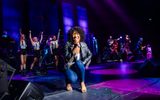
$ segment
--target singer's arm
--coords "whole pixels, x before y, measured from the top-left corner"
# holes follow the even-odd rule
[[[31,30],[29,32],[29,36],[32,46],[34,43],[32,39],[32,37]]]
[[[59,29],[57,37],[57,41],[59,42],[60,32],[62,30]]]
[[[43,32],[41,32],[40,44],[42,42],[43,38]]]

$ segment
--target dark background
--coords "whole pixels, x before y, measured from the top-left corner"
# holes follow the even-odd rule
[[[60,39],[64,40],[63,39],[63,31],[64,31],[63,24],[62,3],[65,2],[69,3],[73,6],[82,6],[87,9],[89,34],[94,34],[98,41],[100,51],[102,52],[105,45],[106,45],[106,41],[109,35],[113,35],[116,38],[122,35],[128,34],[131,36],[133,45],[134,46],[137,41],[139,37],[143,37],[146,43],[150,43],[153,48],[153,53],[155,58],[159,58],[160,45],[159,41],[160,37],[159,32],[160,32],[159,28],[160,16],[159,14],[160,10],[160,5],[159,7],[160,1],[158,0],[0,0],[0,29],[1,35],[5,29],[15,39],[19,38],[10,31],[18,31],[20,27],[27,36],[28,34],[28,30],[32,29],[33,34],[38,36],[40,31],[44,31],[46,36],[56,33],[59,28],[63,29]],[[74,20],[78,18],[75,13]],[[76,21],[73,25],[77,25]],[[16,26],[18,27],[13,27]]]

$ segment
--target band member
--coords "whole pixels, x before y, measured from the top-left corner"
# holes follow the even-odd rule
[[[38,38],[37,37],[33,37],[32,39],[31,31],[30,29],[29,33],[29,37],[34,50],[34,59],[31,65],[30,70],[32,70],[36,62],[38,62],[38,61],[40,57],[40,45],[42,41],[43,37],[43,32],[41,32],[41,37],[39,41],[38,42]]]
[[[68,33],[69,37],[68,41],[65,46],[65,54],[66,64],[65,68],[66,80],[66,89],[69,91],[73,90],[72,89],[71,83],[76,82],[77,78],[77,76],[79,77],[80,81],[81,88],[81,92],[83,93],[87,91],[85,83],[85,67],[89,67],[88,66],[91,61],[92,54],[88,48],[87,44],[84,41],[83,43],[84,39],[84,31],[79,27],[73,27],[75,28],[71,28]]]
[[[117,45],[119,45],[118,42],[119,41],[121,41],[122,37],[120,36],[119,38],[115,39],[112,38],[112,36],[109,36],[109,39],[107,41],[107,48],[106,48],[104,53],[103,56],[102,60],[112,60],[110,59],[115,60],[120,59],[120,57],[118,51],[119,46]]]
[[[113,45],[114,40],[111,35],[110,37],[109,35],[109,39],[107,41],[109,47],[111,47],[112,43]]]
[[[92,52],[94,56],[98,55],[98,45],[96,37],[93,37],[92,40]]]
[[[50,47],[51,55],[53,55],[54,60],[56,68],[57,68],[58,64],[58,53],[57,55],[59,45],[58,42],[59,41],[60,29],[57,36],[57,38],[54,34],[50,43]]]
[[[152,49],[149,43],[146,47],[146,59],[148,60],[152,59]]]
[[[45,67],[45,65],[52,64],[53,60],[51,55],[50,46],[52,40],[52,36],[51,38],[50,36],[46,42],[46,45],[44,45],[43,50],[41,52],[41,56],[39,61],[39,65],[41,73],[42,74],[47,74],[47,67]]]
[[[128,34],[126,34],[125,37],[124,44],[123,48],[125,56],[125,60],[129,60],[129,54],[131,54],[130,46],[131,42],[131,40]]]
[[[144,38],[140,37],[137,43],[136,48],[136,53],[138,58],[143,58],[144,59],[143,51],[144,51],[146,46],[143,44],[143,39]]]
[[[25,75],[26,69],[26,62],[27,56],[26,51],[27,45],[25,40],[25,36],[20,30],[20,56],[21,62],[20,69],[22,73],[22,75]]]
[[[118,51],[118,42],[115,38],[113,42],[113,43],[110,49],[111,49],[111,52],[110,57],[112,60],[116,60],[120,59]]]
[[[105,61],[109,59],[110,59],[111,55],[111,48],[114,41],[113,36],[112,38],[111,34],[107,40],[107,44],[104,49],[104,54],[103,52],[102,60]]]
[[[45,63],[46,64],[48,60],[49,62],[51,57],[52,59],[51,55],[50,46],[52,39],[53,38],[49,37],[46,42],[46,45],[44,46],[43,55],[42,59],[40,64],[42,65],[42,63]]]
[[[111,47],[111,53],[115,53],[118,54],[118,42],[115,38],[113,41],[113,43]]]
[[[125,35],[124,48],[126,53],[128,54],[130,52],[130,48],[131,40],[129,36],[130,35]]]

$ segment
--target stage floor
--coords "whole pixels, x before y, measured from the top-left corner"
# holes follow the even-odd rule
[[[81,93],[80,91],[80,87],[78,82],[74,84],[73,85],[74,90],[70,92],[66,91],[65,88],[65,78],[62,72],[57,71],[53,69],[48,70],[48,74],[47,75],[35,76],[22,76],[19,74],[14,75],[12,82],[14,85],[12,86],[20,84],[20,82],[29,82],[36,83],[36,84],[43,92],[45,96],[44,95],[44,100],[95,100],[93,99],[100,100],[144,100],[149,99],[160,100],[160,80],[159,76],[150,74],[148,75],[142,75],[140,71],[141,69],[145,69],[144,62],[142,61],[137,61],[135,62],[112,62],[101,64],[91,65],[86,71],[86,81],[87,89],[88,89],[87,93]]]

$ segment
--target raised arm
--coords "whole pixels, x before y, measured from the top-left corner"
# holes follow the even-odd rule
[[[59,42],[59,38],[61,29],[59,29],[57,37],[57,41]]]
[[[22,33],[21,29],[19,30],[20,36],[20,45],[21,43]]]
[[[43,38],[43,32],[41,32],[40,44],[42,42]]]
[[[29,36],[32,46],[34,43],[32,39],[31,30],[29,30]]]
[[[19,28],[20,36],[22,35],[22,30],[20,29]]]

